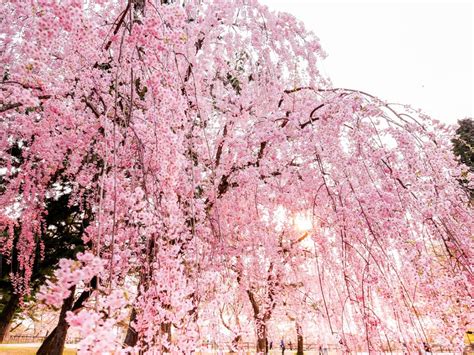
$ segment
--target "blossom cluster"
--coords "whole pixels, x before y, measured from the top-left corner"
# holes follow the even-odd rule
[[[100,275],[104,271],[105,261],[95,256],[91,252],[77,253],[77,260],[65,259],[60,259],[59,266],[54,272],[54,276],[46,281],[44,285],[41,286],[37,296],[38,300],[43,302],[47,305],[57,308],[60,308],[63,300],[70,296],[72,291],[71,288],[77,285],[82,285],[86,286],[94,276]]]

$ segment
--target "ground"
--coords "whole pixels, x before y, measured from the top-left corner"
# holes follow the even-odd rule
[[[40,344],[31,343],[29,344],[0,344],[0,355],[31,355],[35,354],[37,349],[39,348]],[[72,355],[77,353],[72,345],[66,345],[66,348],[63,354],[66,355]],[[196,355],[211,355],[224,354],[215,351],[211,352],[196,353]],[[281,350],[273,350],[269,353],[272,355],[281,354]],[[317,355],[317,351],[307,351],[304,355]],[[285,355],[292,355],[296,354],[296,351],[289,351],[285,351]],[[442,354],[447,355],[453,353],[435,353],[438,354]],[[330,353],[330,355],[337,354],[335,353]],[[399,353],[392,353],[395,354],[401,354]],[[361,354],[366,354],[364,353],[358,353]],[[247,353],[249,355],[252,353]]]
[[[0,344],[0,355],[31,355],[35,354],[41,344],[37,343],[30,343],[28,344]],[[77,353],[75,349],[71,346],[66,345],[66,348],[62,355],[72,355]]]

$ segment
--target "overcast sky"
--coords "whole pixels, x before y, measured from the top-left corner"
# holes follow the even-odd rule
[[[376,95],[390,102],[406,103],[421,109],[435,118],[448,123],[454,123],[460,118],[473,117],[474,98],[473,83],[474,79],[473,68],[473,5],[472,1],[456,2],[401,1],[397,2],[381,1],[376,2],[303,0],[260,0],[274,10],[289,12],[299,19],[320,38],[321,43],[328,55],[323,64],[324,73],[332,79],[334,86],[363,90]]]

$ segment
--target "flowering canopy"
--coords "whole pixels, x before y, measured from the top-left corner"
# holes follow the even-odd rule
[[[21,228],[16,245],[22,272],[13,276],[17,292],[28,293],[34,253],[45,217],[45,199],[70,192],[72,202],[92,211],[94,218],[82,235],[89,251],[74,261],[64,261],[40,298],[57,306],[72,286],[86,287],[94,275],[99,281],[88,308],[68,315],[69,324],[83,333],[82,351],[118,351],[123,346],[113,327],[127,319],[126,305],[133,307],[132,327],[139,336],[135,347],[149,352],[166,350],[191,352],[204,337],[199,325],[217,315],[208,308],[220,304],[246,302],[245,310],[253,320],[259,351],[264,349],[269,321],[289,314],[304,328],[306,312],[313,312],[322,328],[339,335],[348,348],[364,341],[364,348],[377,349],[394,342],[412,343],[433,336],[438,342],[455,343],[472,320],[473,274],[473,220],[466,193],[458,186],[457,177],[471,174],[455,162],[449,147],[450,130],[411,108],[394,106],[363,92],[335,88],[317,69],[324,54],[316,37],[290,15],[273,13],[256,1],[186,1],[170,4],[153,0],[105,1],[5,1],[1,6],[1,61],[3,69],[0,96],[1,127],[0,152],[4,190],[0,199],[0,224],[5,232],[0,251],[7,256],[13,252],[14,227]],[[311,222],[304,233],[294,226],[296,216],[307,216]],[[11,153],[15,147],[21,150],[21,158]],[[352,339],[347,333],[362,335]]]

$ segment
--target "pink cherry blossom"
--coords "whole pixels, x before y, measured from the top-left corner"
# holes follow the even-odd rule
[[[2,162],[2,193],[0,197],[1,253],[7,257],[19,254],[19,266],[11,276],[16,292],[28,295],[36,250],[45,227],[45,198],[71,192],[71,202],[94,216],[81,235],[87,250],[71,260],[63,259],[38,294],[39,300],[58,309],[72,288],[88,289],[94,276],[98,281],[84,307],[66,316],[70,326],[82,336],[79,353],[117,353],[128,350],[147,353],[192,353],[210,333],[238,347],[241,338],[255,339],[259,353],[264,350],[266,340],[278,325],[289,324],[305,336],[318,326],[321,342],[340,341],[346,348],[377,352],[391,343],[406,344],[410,351],[428,338],[459,349],[463,331],[473,326],[473,218],[469,198],[458,183],[459,175],[474,180],[454,158],[450,143],[454,130],[409,107],[391,105],[369,93],[334,87],[318,68],[325,55],[317,38],[292,16],[271,11],[256,1],[110,1],[2,2],[1,11],[0,61],[3,68],[0,96],[0,158]],[[125,322],[137,336],[135,343],[123,345],[123,335],[116,331]],[[303,233],[294,227],[297,216],[306,216],[311,227]],[[13,155],[13,145],[21,146],[21,156]]]

